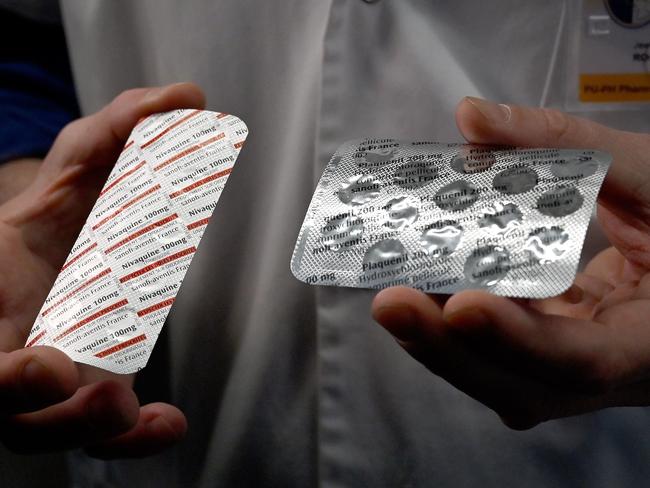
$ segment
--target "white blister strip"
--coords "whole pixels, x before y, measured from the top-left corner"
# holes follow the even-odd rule
[[[290,267],[297,278],[311,284],[380,289],[397,285],[414,287],[429,293],[452,293],[467,289],[484,289],[503,296],[539,298],[557,295],[569,287],[574,280],[586,232],[601,185],[611,162],[611,155],[599,151],[575,149],[524,149],[424,142],[402,142],[389,139],[367,139],[347,142],[337,150],[321,177],[300,232]]]
[[[136,125],[39,313],[25,346],[46,345],[60,349],[76,361],[123,374],[138,371],[145,366],[195,252],[248,133],[246,125],[237,117],[227,114],[197,110],[177,110],[148,116]]]

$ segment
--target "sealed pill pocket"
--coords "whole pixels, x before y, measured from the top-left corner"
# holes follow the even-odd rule
[[[611,161],[610,155],[600,151],[577,149],[533,149],[422,142],[402,142],[389,139],[365,139],[346,143],[337,150],[323,173],[309,207],[293,253],[291,268],[297,278],[310,284],[379,289],[399,285],[413,287],[429,293],[447,294],[467,289],[483,289],[502,296],[540,298],[557,295],[567,289],[574,280],[586,232],[599,191]]]
[[[136,125],[40,311],[25,346],[46,345],[60,349],[76,361],[120,373],[132,373],[144,367],[177,294],[228,177],[232,170],[248,132],[245,124],[233,115],[199,110],[177,110],[146,117]]]

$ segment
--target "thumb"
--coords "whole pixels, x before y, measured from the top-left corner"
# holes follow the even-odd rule
[[[487,144],[497,144],[530,147],[573,148],[602,150],[612,154],[613,160],[599,196],[599,222],[610,241],[625,256],[634,263],[650,268],[650,208],[650,135],[620,131],[606,127],[592,121],[568,115],[557,110],[521,107],[513,105],[496,104],[482,99],[466,97],[457,105],[456,122],[461,133],[470,143]]]
[[[123,92],[108,105],[96,113],[70,123],[61,131],[44,161],[34,182],[23,192],[0,208],[0,221],[20,229],[22,238],[30,250],[43,257],[57,268],[61,264],[80,229],[133,128],[139,120],[153,113],[182,108],[203,108],[205,101],[203,93],[196,85],[189,83],[179,83],[163,87],[134,89]]]
[[[114,164],[133,128],[139,120],[151,114],[181,108],[203,108],[205,101],[204,96],[199,87],[191,83],[177,83],[162,87],[130,89],[121,93],[112,102],[96,113],[68,124],[60,133],[45,161],[39,176],[41,182],[51,182],[51,178],[60,176],[62,168],[78,166],[96,168],[110,166]]]
[[[647,207],[650,201],[650,140],[649,135],[615,130],[586,119],[571,116],[557,110],[524,107],[512,105],[498,104],[472,97],[465,97],[458,105],[456,113],[457,126],[464,137],[471,143],[486,144],[499,144],[530,147],[595,149],[605,151],[613,155],[613,162],[603,186],[602,196],[606,198],[624,199]]]

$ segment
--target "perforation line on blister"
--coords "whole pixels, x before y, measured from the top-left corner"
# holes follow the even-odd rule
[[[448,293],[469,288],[485,288],[500,295],[538,297],[557,294],[573,280],[591,211],[611,158],[604,153],[587,150],[523,149],[436,143],[409,143],[376,139],[346,142],[335,154],[336,166],[328,165],[312,200],[293,255],[292,270],[299,279],[314,284],[377,288],[400,284],[419,288],[429,292]],[[363,148],[374,145],[378,150],[370,158]],[[564,184],[565,190],[552,191]],[[577,187],[580,194],[567,190]],[[320,184],[329,181],[327,189]]]

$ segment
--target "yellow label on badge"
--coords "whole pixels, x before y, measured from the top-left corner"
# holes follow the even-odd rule
[[[650,101],[650,73],[632,73],[628,74],[581,74],[580,79],[579,94],[581,102],[596,103],[601,102],[605,103],[618,102],[646,102]]]

